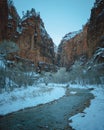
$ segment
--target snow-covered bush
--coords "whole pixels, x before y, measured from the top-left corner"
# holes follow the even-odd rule
[[[2,54],[6,56],[10,53],[13,53],[19,51],[19,48],[16,43],[15,43],[11,41],[2,41],[4,42],[0,43],[0,54]]]
[[[25,86],[25,88],[28,84],[29,86],[32,85],[34,83],[34,79],[32,73],[31,74],[29,73],[25,73],[25,72],[21,70],[21,65],[16,63],[17,62],[13,61],[15,62],[8,60],[8,54],[11,54],[18,51],[19,49],[17,45],[18,44],[16,44],[13,42],[11,42],[5,41],[1,43],[0,46],[0,92],[3,88],[6,91],[10,91],[14,89],[16,86],[16,88],[18,87]]]
[[[83,85],[90,84],[103,84],[104,82],[104,48],[98,48],[95,52],[91,59],[87,62],[85,63],[87,64],[83,64],[83,62],[79,61],[81,60],[75,61],[75,62],[70,69],[69,74],[69,82],[76,84],[76,83],[79,84]]]

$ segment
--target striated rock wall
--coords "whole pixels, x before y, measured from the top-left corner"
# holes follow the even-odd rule
[[[17,42],[20,48],[21,48],[20,53],[19,53],[21,57],[26,58],[32,60],[36,64],[41,61],[42,62],[50,63],[54,63],[54,56],[55,58],[54,51],[54,44],[52,40],[49,36],[45,29],[44,24],[41,19],[40,16],[31,16],[31,17],[24,19],[22,19],[21,25],[18,27],[17,32],[18,30],[18,35],[16,35],[17,39]]]
[[[12,1],[10,0],[6,1],[8,2],[8,23],[7,36],[7,40],[13,41],[17,41],[16,40],[17,29],[20,21],[20,18],[14,5]]]
[[[62,40],[60,45],[59,46],[58,51],[58,55],[57,60],[59,65],[61,66],[70,67],[74,62],[74,61],[82,56],[83,56],[84,59],[86,55],[87,57],[87,49],[88,51],[87,42],[87,32],[88,24],[87,24],[82,28],[84,29],[77,32],[73,32],[65,35]]]
[[[16,9],[11,0],[1,0],[0,3],[0,41],[7,40],[13,41],[17,43],[20,49],[19,53],[18,51],[18,56],[31,60],[36,66],[38,62],[45,62],[50,64],[55,62],[56,63],[60,66],[70,67],[73,64],[76,59],[80,59],[84,61],[86,57],[91,58],[95,51],[100,48],[104,48],[104,0],[96,0],[94,6],[91,11],[91,15],[88,23],[84,26],[82,30],[75,32],[71,32],[65,35],[62,40],[58,48],[57,61],[55,60],[54,45],[53,41],[52,40],[46,30],[44,26],[44,24],[41,18],[40,19],[40,14],[35,11],[35,9],[32,9],[24,14],[22,19],[20,18]],[[82,59],[79,57],[83,57]]]
[[[104,0],[96,0],[96,1],[93,8],[92,7],[91,14],[89,23],[88,30],[87,38],[88,42],[88,49],[89,57],[91,57],[97,48],[98,49],[100,47],[104,47]]]
[[[91,11],[91,15],[89,20],[87,24],[86,24],[81,32],[77,32],[66,34],[64,38],[62,40],[60,46],[59,44],[57,60],[59,65],[62,66],[69,67],[73,64],[76,59],[80,58],[81,60],[85,60],[85,55],[87,59],[88,58],[91,58],[96,51],[97,58],[99,59],[99,62],[103,62],[104,60],[104,26],[104,0],[96,0],[94,4],[94,6]]]
[[[3,12],[0,12],[0,25],[2,30],[1,30],[0,34],[2,33],[1,37],[0,38],[2,42],[5,38],[5,40],[13,41],[18,45],[20,49],[17,55],[23,59],[23,58],[28,59],[34,63],[36,66],[38,63],[39,62],[45,62],[50,64],[54,64],[55,57],[54,50],[54,44],[51,38],[47,32],[44,26],[44,24],[41,18],[40,19],[40,14],[36,12],[33,8],[29,11],[29,10],[25,13],[23,15],[22,19],[20,18],[16,9],[12,1],[10,0],[2,0],[2,3],[0,0],[0,10]],[[2,27],[2,23],[4,22],[3,26]]]
[[[7,0],[0,0],[0,41],[5,40],[7,37],[7,31],[8,17],[8,7]]]

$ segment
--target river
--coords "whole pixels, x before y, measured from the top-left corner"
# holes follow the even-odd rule
[[[70,88],[71,89],[67,89],[66,94],[66,95],[59,99],[52,102],[46,104],[42,104],[38,106],[32,108],[28,108],[17,112],[6,115],[7,116],[0,117],[0,130],[72,130],[72,129],[69,125],[70,121],[68,119],[72,116],[80,112],[83,112],[84,109],[90,105],[90,100],[94,98],[94,97],[90,92],[90,91],[91,90]],[[76,91],[76,94],[70,94],[70,91]]]

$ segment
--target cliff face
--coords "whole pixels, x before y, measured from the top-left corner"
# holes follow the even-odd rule
[[[89,47],[88,51],[89,55],[90,58],[97,48],[98,49],[100,47],[104,47],[104,0],[96,0],[96,1],[93,8],[92,7],[90,21],[89,23],[88,30],[87,38],[88,42],[88,49]]]
[[[43,62],[50,63],[54,63],[54,44],[52,40],[48,34],[45,29],[44,24],[41,19],[39,15],[35,13],[35,9],[33,12],[33,8],[31,12],[28,12],[28,17],[27,14],[24,16],[21,22],[17,28],[17,30],[18,34],[16,35],[17,39],[18,40],[16,40],[18,44],[21,49],[19,54],[20,54],[21,57],[25,58],[30,59],[36,63],[40,61]]]
[[[79,31],[66,34],[63,38],[60,45],[59,46],[58,51],[58,55],[57,60],[59,65],[61,66],[70,67],[74,62],[74,61],[82,56],[83,56],[84,59],[87,55],[87,49],[88,51],[87,43],[87,31],[88,25],[86,24],[83,29],[84,30],[81,30]]]
[[[69,67],[73,64],[76,59],[80,58],[81,60],[85,60],[85,55],[87,59],[88,58],[91,58],[95,52],[95,56],[100,62],[104,62],[104,0],[96,0],[94,6],[91,11],[91,15],[89,21],[85,26],[81,32],[75,33],[70,33],[66,35],[65,36],[62,40],[60,46],[59,44],[58,52],[58,56],[57,60],[59,65],[62,66]]]
[[[38,62],[45,62],[50,64],[51,62],[53,65],[54,61],[54,56],[55,58],[54,49],[54,44],[52,40],[46,30],[44,26],[44,24],[41,18],[40,19],[40,14],[35,11],[35,9],[31,9],[31,11],[28,11],[24,14],[22,19],[20,18],[12,1],[10,0],[4,0],[6,1],[2,0],[4,2],[0,2],[0,4],[2,8],[0,8],[1,9],[3,8],[2,14],[0,11],[0,14],[4,15],[2,16],[0,16],[2,19],[2,21],[0,18],[0,22],[2,22],[6,20],[4,19],[7,19],[6,22],[4,22],[4,26],[2,30],[4,30],[5,31],[4,34],[2,33],[4,32],[0,32],[2,37],[1,36],[1,41],[5,40],[14,41],[19,46],[20,50],[18,53],[18,56],[22,57],[20,58],[25,58],[31,60],[36,66]],[[1,5],[9,5],[4,8],[3,7],[5,7]],[[7,30],[4,29],[5,25],[7,28]],[[7,15],[3,14],[4,11],[6,14]],[[7,31],[7,36],[6,38],[6,33]],[[0,24],[1,26],[3,25],[1,24]],[[3,37],[4,36],[4,39]]]
[[[0,41],[1,41],[7,38],[7,32],[8,18],[8,7],[7,0],[0,0]]]
[[[16,38],[17,30],[20,20],[20,18],[13,3],[11,0],[6,1],[8,2],[8,24],[7,35],[7,39],[5,40],[16,41]]]

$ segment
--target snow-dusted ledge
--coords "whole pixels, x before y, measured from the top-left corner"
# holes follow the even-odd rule
[[[45,84],[39,84],[36,86],[29,86],[26,88],[23,87],[23,88],[16,89],[9,93],[7,92],[3,92],[5,93],[0,94],[0,115],[5,115],[9,113],[10,113],[26,108],[36,106],[40,104],[44,104],[55,100],[60,98],[61,97],[65,95],[65,90],[64,86],[66,85],[58,84],[50,84],[46,86]]]

